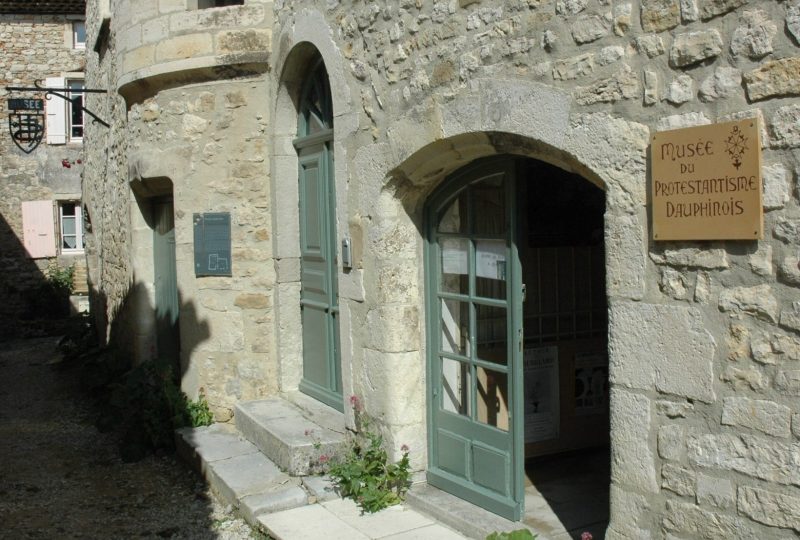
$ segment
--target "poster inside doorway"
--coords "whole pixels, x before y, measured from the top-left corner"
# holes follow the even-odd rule
[[[523,360],[525,396],[525,443],[542,441],[557,438],[559,434],[558,354],[558,347],[554,346],[530,348],[524,350]]]
[[[604,414],[608,412],[608,359],[606,353],[577,353],[575,357],[575,415]]]

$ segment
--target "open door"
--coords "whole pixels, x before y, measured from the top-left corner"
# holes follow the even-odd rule
[[[520,519],[523,503],[521,476],[523,452],[521,365],[521,281],[515,241],[516,232],[513,199],[515,188],[515,164],[512,158],[485,160],[453,176],[431,198],[427,208],[427,253],[426,259],[428,323],[429,483],[512,520]]]

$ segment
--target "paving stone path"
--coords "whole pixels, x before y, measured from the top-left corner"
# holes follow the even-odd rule
[[[93,425],[94,415],[90,399],[80,390],[77,369],[61,365],[55,337],[4,342],[0,354],[0,539],[50,538],[168,538],[241,540],[259,536],[212,497],[199,477],[171,455],[151,456],[137,463],[125,464],[119,457],[114,435],[99,433]]]

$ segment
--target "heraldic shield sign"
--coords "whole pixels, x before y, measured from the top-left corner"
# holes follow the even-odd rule
[[[10,133],[13,141],[24,153],[31,153],[40,144],[44,133],[44,99],[8,99],[8,109],[9,115],[8,120]]]

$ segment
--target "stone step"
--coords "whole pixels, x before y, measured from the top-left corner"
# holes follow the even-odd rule
[[[214,493],[225,503],[237,509],[239,514],[253,527],[260,528],[259,517],[266,514],[296,508],[327,497],[332,491],[321,478],[311,489],[304,487],[300,478],[292,477],[280,470],[276,464],[267,458],[251,443],[241,438],[232,425],[215,424],[207,427],[179,429],[176,433],[176,445],[179,455],[198,470]]]
[[[537,540],[569,540],[569,536],[563,537],[544,534],[542,530],[537,530],[521,522],[513,522],[497,515],[426,483],[414,484],[406,496],[406,505],[443,523],[470,538],[482,540],[494,532],[509,532],[525,528],[529,529],[533,534],[538,534]]]
[[[342,452],[346,446],[343,416],[339,419],[340,431],[334,431],[337,422],[334,417],[341,414],[323,405],[306,402],[302,409],[293,403],[280,398],[272,398],[260,400],[237,403],[234,417],[237,428],[241,434],[265,455],[290,475],[299,476],[313,474],[319,470],[320,457],[329,458]]]

